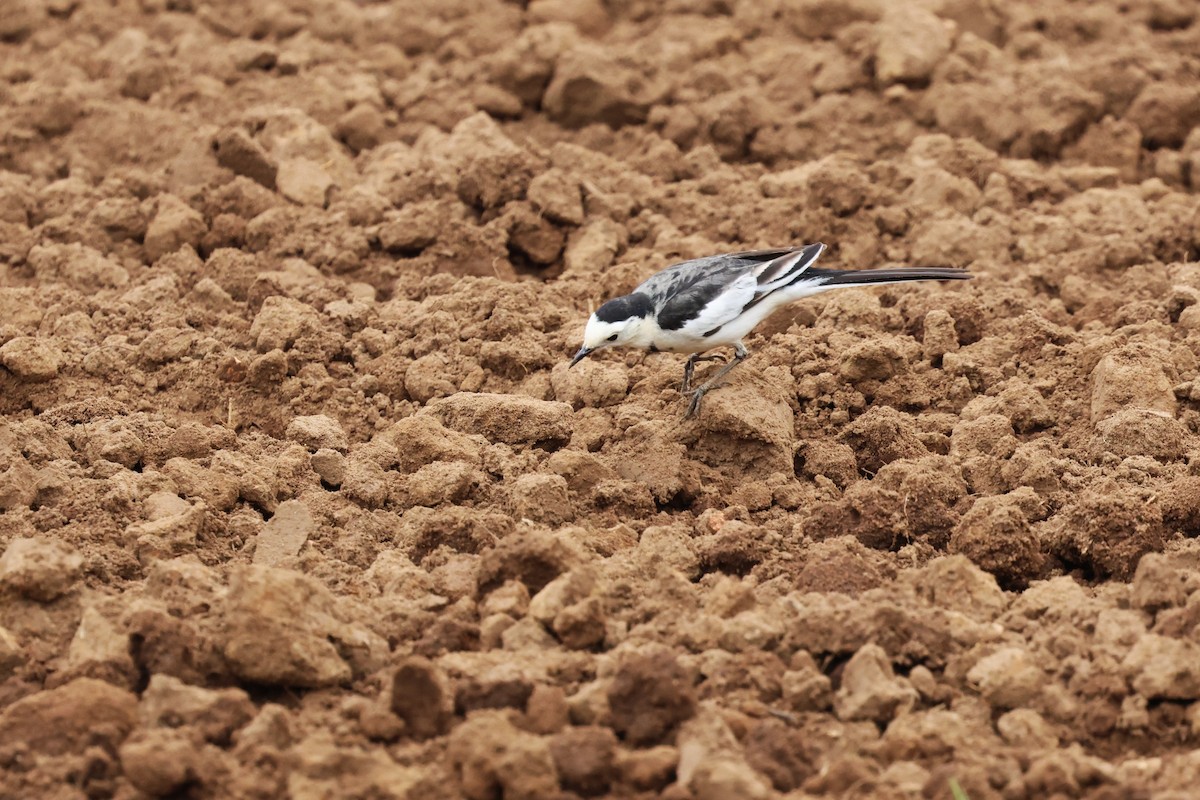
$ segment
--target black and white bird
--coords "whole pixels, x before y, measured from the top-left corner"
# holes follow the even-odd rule
[[[924,280],[960,280],[972,277],[965,269],[945,267],[914,267],[862,270],[823,269],[812,267],[826,247],[821,242],[800,247],[742,252],[700,258],[673,265],[651,276],[628,295],[608,300],[590,316],[585,329],[583,345],[569,364],[573,366],[591,354],[606,347],[634,347],[649,350],[690,354],[685,364],[682,392],[691,397],[685,418],[697,414],[702,398],[749,354],[742,340],[761,322],[785,304],[832,289]],[[725,360],[721,355],[704,355],[708,350],[732,345],[733,358],[698,388],[690,385],[698,361]]]

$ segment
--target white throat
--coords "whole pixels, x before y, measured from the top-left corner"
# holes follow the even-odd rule
[[[629,333],[621,344],[628,347],[647,348],[653,343],[653,338],[658,329],[657,323],[652,318],[635,318],[629,322],[626,329]]]

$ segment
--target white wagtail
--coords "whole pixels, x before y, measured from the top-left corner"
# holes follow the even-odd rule
[[[861,270],[820,269],[812,266],[826,247],[818,243],[796,248],[751,251],[705,257],[676,264],[651,276],[630,294],[607,301],[590,316],[585,329],[583,345],[573,358],[570,367],[601,348],[621,346],[688,354],[681,391],[691,397],[685,418],[697,413],[703,396],[749,355],[741,340],[777,309],[796,300],[832,289],[921,280],[958,280],[972,277],[965,269],[944,267],[919,267]],[[734,358],[699,387],[690,387],[697,361],[726,360],[721,355],[701,355],[707,351],[721,346],[733,346]]]

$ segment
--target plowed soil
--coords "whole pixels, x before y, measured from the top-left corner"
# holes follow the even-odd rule
[[[5,0],[0,18],[0,796],[15,798],[820,798],[950,798],[955,782],[972,799],[1196,798],[1200,781],[1200,80],[1200,10],[1192,0],[896,0],[273,0]],[[589,309],[685,257],[824,240],[823,266],[953,265],[971,269],[974,281],[834,291],[780,312],[747,341],[753,356],[686,421],[680,356],[609,350],[567,371]]]

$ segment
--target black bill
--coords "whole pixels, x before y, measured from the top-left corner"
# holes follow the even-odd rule
[[[569,364],[569,368],[574,366],[589,355],[593,350],[586,347],[581,347]]]

